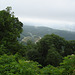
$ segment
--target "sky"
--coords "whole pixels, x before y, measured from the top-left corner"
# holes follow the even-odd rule
[[[14,11],[16,17],[18,17],[20,21],[22,21],[24,23],[33,23],[37,25],[38,27],[38,25],[42,25],[50,27],[51,26],[55,27],[59,26],[58,27],[60,26],[63,27],[67,27],[69,25],[71,26],[75,24],[75,0],[0,0],[0,10],[2,10],[6,8],[7,6],[11,6],[12,7],[12,11]]]

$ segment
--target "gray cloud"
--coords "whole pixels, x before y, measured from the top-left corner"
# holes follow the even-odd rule
[[[3,9],[7,7],[7,6],[11,6],[13,8],[13,12],[14,11],[16,16],[22,17],[25,18],[23,17],[36,18],[40,18],[54,20],[58,20],[75,22],[75,0],[0,0],[0,5],[1,3],[0,7],[2,7],[0,9]]]

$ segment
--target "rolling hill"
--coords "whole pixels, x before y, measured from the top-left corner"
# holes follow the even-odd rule
[[[39,27],[32,26],[28,26],[24,25],[23,27],[23,31],[20,38],[17,40],[22,41],[24,41],[24,39],[26,43],[26,40],[30,40],[28,39],[35,41],[40,40],[38,39],[42,39],[40,38],[47,34],[52,34],[52,33],[60,36],[66,39],[67,40],[75,40],[75,32],[67,31],[54,29],[46,27],[39,26]]]

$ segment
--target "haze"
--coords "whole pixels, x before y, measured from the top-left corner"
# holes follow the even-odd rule
[[[16,15],[20,20],[21,21],[25,24],[32,24],[30,25],[34,24],[36,26],[45,26],[53,28],[68,30],[72,29],[70,30],[74,29],[75,25],[75,0],[0,0],[0,10],[2,10],[6,8],[7,6],[11,6],[12,7],[12,11],[16,12],[15,13],[15,17]]]

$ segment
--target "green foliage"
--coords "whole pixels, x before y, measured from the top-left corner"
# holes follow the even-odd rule
[[[37,62],[27,61],[19,59],[19,57],[16,55],[13,56],[13,55],[10,56],[4,55],[0,57],[0,75],[38,75],[39,70],[38,66],[40,66]],[[18,59],[16,59],[17,57]]]
[[[59,53],[62,54],[63,52],[62,47],[66,46],[65,45],[65,41],[66,42],[64,38],[57,36],[59,35],[52,34],[50,35],[46,35],[37,43],[40,43],[40,45],[42,49],[39,49],[39,51],[42,50],[44,50],[42,51],[46,54],[44,54],[45,56],[48,51],[49,48],[50,50],[50,46],[54,46]]]
[[[66,42],[66,47],[64,52],[64,56],[65,56],[69,55],[74,54],[75,50],[75,40],[71,40]]]
[[[1,35],[0,40],[3,40],[1,41],[5,40],[12,41],[12,42],[18,38],[16,37],[20,37],[19,36],[22,31],[22,26],[23,24],[18,20],[19,19],[11,15],[12,14],[7,11],[8,9],[9,11],[11,10],[7,8],[7,10],[4,10],[0,11],[0,16],[1,14],[0,19],[0,31]]]
[[[0,44],[0,55],[7,54],[9,54],[7,55],[11,54],[9,50],[2,44],[1,46]]]
[[[37,57],[39,59],[38,62],[44,66],[48,65],[48,64],[52,64],[53,66],[58,66],[60,62],[62,60],[62,56],[64,51],[62,48],[63,47],[65,46],[65,43],[66,41],[64,40],[64,38],[58,36],[59,35],[51,34],[51,35],[46,35],[39,42],[37,42],[37,50],[39,54],[39,58]],[[57,63],[55,63],[56,61]],[[52,62],[52,61],[54,61]],[[53,59],[53,60],[52,59]],[[55,60],[56,59],[56,60]],[[57,61],[58,61],[58,62]]]
[[[40,70],[41,71],[41,75],[62,75],[62,74],[64,70],[64,68],[56,67],[54,67],[50,65],[47,66]]]
[[[48,66],[44,67],[40,70],[41,74],[42,75],[75,75],[75,55],[70,55],[66,57],[65,56],[63,62],[59,64],[61,65],[57,67],[54,67],[50,65],[46,65]]]
[[[71,55],[66,56],[68,57],[64,57],[63,63],[60,64],[62,68],[64,68],[65,69],[63,73],[63,75],[71,75],[75,73],[75,55],[73,54]]]
[[[2,44],[0,47],[0,55],[1,55],[7,52],[6,51],[6,50],[4,46]]]
[[[48,50],[48,53],[46,59],[45,58],[45,63],[48,64],[55,66],[60,65],[58,64],[62,61],[62,57],[52,46],[52,48]]]
[[[16,46],[18,43],[17,39],[20,35],[20,33],[21,33],[23,29],[22,28],[23,24],[19,21],[20,20],[13,15],[15,14],[11,14],[13,13],[9,10],[13,9],[11,7],[7,7],[6,10],[4,10],[0,11],[0,45],[2,45],[11,52],[14,53],[18,50],[16,48],[18,47]]]
[[[38,61],[39,59],[39,54],[37,50],[33,49],[32,49],[28,51],[27,52],[27,57],[29,60]]]
[[[70,55],[66,57],[64,57],[64,59],[62,63],[61,62],[60,66],[56,67],[51,66],[53,65],[48,65],[42,68],[43,69],[38,68],[42,66],[36,62],[30,61],[24,60],[26,59],[21,59],[18,54],[14,55],[15,56],[11,55],[9,56],[5,54],[6,55],[2,55],[0,58],[0,75],[74,75],[75,73],[75,55]]]

